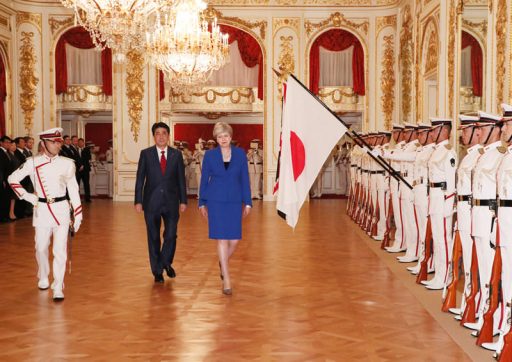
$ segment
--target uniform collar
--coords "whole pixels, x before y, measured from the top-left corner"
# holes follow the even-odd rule
[[[441,143],[436,144],[436,148],[437,148],[447,145],[449,143],[449,139],[447,139],[440,142]]]
[[[468,154],[475,151],[476,151],[483,147],[479,144],[476,144],[467,149],[467,152]]]
[[[59,154],[56,155],[52,157],[49,157],[48,154],[47,156],[45,152],[44,154],[43,152],[42,157],[46,159],[44,160],[51,161],[52,161],[58,158],[59,156]]]
[[[484,147],[484,150],[487,151],[492,149],[496,149],[497,147],[501,146],[501,140],[500,140],[498,141],[497,141],[491,144]]]

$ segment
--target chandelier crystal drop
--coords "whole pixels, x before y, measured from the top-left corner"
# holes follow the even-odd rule
[[[209,23],[201,13],[206,9],[206,4],[201,0],[180,0],[172,6],[168,6],[165,11],[155,13],[153,27],[146,34],[146,55],[149,62],[164,72],[170,80],[172,88],[176,91],[182,91],[188,87],[197,86],[206,82],[213,71],[222,67],[228,59],[229,47],[227,34],[222,34],[216,18]]]
[[[139,50],[144,50],[144,34],[146,30],[147,17],[158,11],[163,7],[171,4],[171,0],[60,0],[65,7],[73,9],[75,13],[75,22],[83,27],[89,32],[93,42],[97,49],[102,50],[107,47],[112,50],[114,62],[119,63],[124,61],[126,53],[132,49]]]

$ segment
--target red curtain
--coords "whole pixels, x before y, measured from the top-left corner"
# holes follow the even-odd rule
[[[482,97],[483,66],[483,55],[481,47],[477,40],[470,34],[464,31],[462,33],[462,50],[469,46],[471,47],[471,69],[472,73],[473,93],[475,96]]]
[[[82,49],[89,49],[94,48],[94,45],[87,30],[81,27],[76,27],[69,30],[61,36],[57,44],[55,55],[56,83],[56,93],[59,94],[66,92],[67,86],[67,67],[66,50],[65,45],[68,44],[74,47]],[[103,90],[106,95],[112,95],[112,57],[110,48],[106,48],[102,53],[101,62],[102,60],[102,68]]]
[[[179,123],[174,125],[174,140],[185,141],[189,142],[189,149],[193,151],[198,140],[200,137],[206,141],[213,138],[212,133],[215,123],[208,124],[196,123]],[[259,124],[230,124],[233,129],[233,139],[240,143],[240,147],[246,150],[248,150],[251,140],[256,139],[263,140],[263,125]]]
[[[0,55],[0,137],[5,135],[6,133],[6,121],[5,116],[4,103],[6,99],[7,94],[6,89],[6,72],[2,57]]]
[[[259,64],[258,79],[258,98],[262,100],[264,92],[263,87],[263,53],[256,39],[242,30],[226,25],[220,25],[220,31],[223,33],[229,34],[229,42],[230,44],[237,41],[239,51],[243,61],[246,66],[251,68]]]
[[[354,45],[354,48],[352,61],[353,81],[353,88],[355,93],[361,95],[365,95],[364,52],[361,44],[355,36],[349,32],[341,29],[332,29],[321,34],[315,41],[312,46],[310,53],[310,89],[314,94],[318,94],[319,89],[320,69],[320,46],[330,51],[342,51]]]
[[[165,97],[165,88],[164,75],[163,71],[160,70],[159,73],[159,100],[162,101]]]
[[[105,153],[108,148],[108,141],[112,139],[113,132],[111,123],[87,123],[85,126],[85,137],[84,137],[86,141],[92,141],[95,145],[100,147],[100,153]]]

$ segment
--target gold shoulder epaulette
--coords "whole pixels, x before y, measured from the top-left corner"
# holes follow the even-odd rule
[[[451,144],[447,144],[446,146],[445,144],[445,148],[448,150],[451,150],[452,149],[452,145]]]
[[[500,147],[497,147],[498,152],[503,153],[501,154],[505,154],[507,152],[507,148],[502,146],[498,146]]]
[[[482,155],[486,152],[485,151],[483,147],[479,149],[478,150],[481,155]]]
[[[416,141],[415,145],[416,147],[420,147],[421,145],[422,144],[418,141]]]

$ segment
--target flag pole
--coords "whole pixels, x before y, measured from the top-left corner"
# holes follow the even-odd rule
[[[413,188],[388,162],[383,159],[381,155],[376,156],[371,153],[366,153],[369,155],[385,170],[392,176],[399,181],[403,182],[408,188],[412,190]],[[334,112],[321,100],[313,93],[299,80],[292,74],[288,75],[292,77],[313,97],[326,109],[340,122],[349,130],[350,126],[347,124]],[[351,129],[352,135],[350,132],[346,132],[348,136],[361,147],[361,145],[371,151],[374,149],[356,132]],[[281,73],[280,73],[274,69],[273,70],[277,76],[281,76]]]

